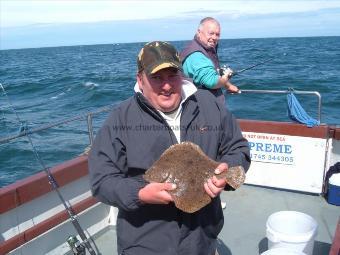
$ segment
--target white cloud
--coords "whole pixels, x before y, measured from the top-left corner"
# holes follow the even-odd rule
[[[5,1],[1,3],[1,16],[2,22],[1,26],[14,26],[38,23],[90,22],[113,20],[127,20],[138,19],[159,18],[174,15],[177,13],[177,4],[175,5],[169,1],[165,1],[160,3],[156,1],[62,1]],[[186,4],[179,9],[185,9],[191,7]]]
[[[240,15],[267,14],[273,13],[315,11],[327,8],[340,8],[340,1],[311,1],[307,0],[303,1],[258,1],[254,0],[246,1],[163,1],[111,1],[107,0],[95,1],[48,0],[42,1],[36,0],[32,1],[28,0],[24,1],[0,0],[1,21],[0,26],[2,27],[19,26],[40,23],[91,22],[111,20],[123,20],[146,19],[171,17],[178,16],[193,15],[202,17],[208,15],[212,15],[217,12],[222,12],[229,13],[231,17],[236,18]]]

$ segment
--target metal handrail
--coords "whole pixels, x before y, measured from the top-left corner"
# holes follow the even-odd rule
[[[280,94],[288,94],[292,92],[295,94],[316,95],[318,99],[318,121],[321,122],[321,104],[322,98],[320,93],[316,91],[307,91],[289,90],[291,89],[285,90],[256,90],[246,89],[242,89],[238,94]]]
[[[26,135],[31,134],[44,130],[54,127],[69,123],[70,122],[78,120],[86,120],[87,124],[87,130],[89,138],[90,145],[92,145],[94,140],[93,121],[93,116],[105,112],[109,111],[117,104],[113,104],[96,109],[95,111],[89,112],[82,114],[77,115],[70,118],[64,119],[41,126],[36,128],[28,129],[24,129],[20,132],[18,134],[6,137],[0,137],[0,144],[3,144],[15,139]],[[240,91],[238,94],[244,94],[248,93],[257,94],[287,94],[291,92],[291,90],[247,90],[245,89]],[[301,91],[293,90],[293,93],[298,94],[304,94],[308,95],[309,94],[318,96],[318,120],[321,121],[321,96],[319,92],[315,91]]]
[[[110,111],[114,105],[109,105],[96,109],[95,111],[89,112],[82,114],[77,115],[70,118],[64,119],[54,122],[48,123],[50,124],[40,126],[40,127],[29,129],[25,129],[17,134],[6,137],[0,137],[0,144],[6,143],[17,138],[31,134],[48,129],[54,127],[55,127],[72,122],[77,120],[81,120],[85,119],[87,122],[88,133],[90,142],[90,145],[92,145],[94,137],[93,132],[93,126],[92,124],[93,120],[93,116],[100,113]]]

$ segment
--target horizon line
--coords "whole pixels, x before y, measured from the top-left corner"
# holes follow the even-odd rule
[[[0,47],[0,51],[15,50],[37,49],[52,48],[67,47],[88,46],[108,45],[127,44],[131,44],[146,43],[150,41],[136,41],[134,42],[114,42],[106,43],[86,44],[81,44],[61,45],[47,46],[37,47],[17,48],[9,48],[1,49],[1,45]],[[264,39],[274,39],[295,38],[305,38],[326,37],[340,37],[340,35],[311,35],[309,36],[291,36],[271,37],[272,36],[264,37],[249,37],[229,38],[220,38],[220,40],[243,40]],[[191,39],[173,40],[162,40],[160,41],[175,42],[189,41],[193,39],[192,38]]]

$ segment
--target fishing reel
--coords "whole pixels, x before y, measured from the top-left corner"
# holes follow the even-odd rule
[[[80,242],[76,236],[70,236],[67,240],[67,242],[69,245],[74,255],[85,255],[86,253],[85,246],[82,244]]]
[[[233,70],[228,66],[227,65],[223,65],[219,70],[219,75],[222,76],[227,75],[228,77],[229,78],[230,78],[235,74]]]

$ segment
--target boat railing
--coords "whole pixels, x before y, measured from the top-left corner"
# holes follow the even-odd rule
[[[12,140],[25,136],[28,134],[32,134],[45,130],[62,125],[75,121],[80,120],[86,120],[87,124],[87,131],[90,143],[91,146],[92,144],[94,139],[93,122],[93,116],[97,115],[101,113],[110,111],[115,106],[113,105],[109,105],[107,106],[101,107],[93,111],[91,111],[81,114],[76,115],[72,117],[53,122],[37,127],[38,128],[26,129],[24,128],[20,130],[18,134],[5,137],[0,137],[0,144],[8,143]]]
[[[241,89],[239,94],[288,94],[292,92],[295,94],[312,95],[317,97],[318,101],[318,111],[317,109],[318,115],[318,120],[321,124],[321,108],[322,98],[320,93],[316,91],[308,91],[290,90],[292,89],[284,90],[259,90],[245,89]]]
[[[3,144],[15,139],[22,137],[28,134],[33,134],[37,132],[41,131],[55,127],[75,121],[80,120],[86,120],[87,126],[87,131],[89,139],[90,145],[92,145],[94,140],[93,119],[94,116],[101,113],[110,111],[116,104],[112,104],[107,106],[101,107],[93,111],[91,111],[68,118],[53,122],[35,128],[31,128],[25,129],[27,128],[20,129],[19,133],[17,134],[5,137],[0,137],[0,144]],[[255,94],[253,93],[260,94],[287,94],[291,92],[291,90],[249,90],[245,89],[241,90],[240,94]],[[318,120],[321,121],[321,96],[319,92],[315,91],[300,91],[294,90],[294,93],[297,94],[314,95],[318,97]]]

